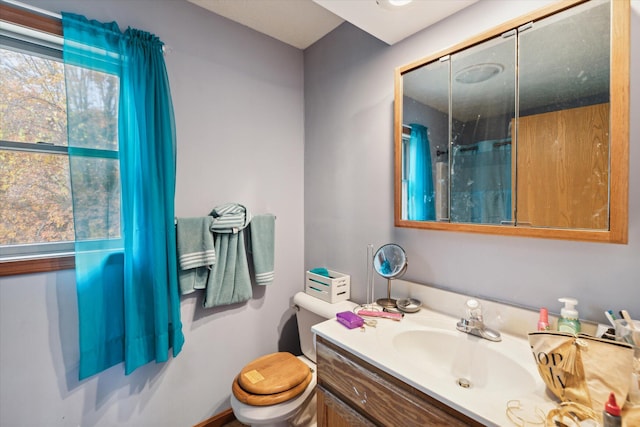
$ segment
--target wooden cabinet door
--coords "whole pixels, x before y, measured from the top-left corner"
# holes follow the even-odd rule
[[[327,390],[320,386],[316,388],[317,396],[317,405],[318,409],[317,416],[317,421],[318,427],[371,427],[375,425],[362,416]]]

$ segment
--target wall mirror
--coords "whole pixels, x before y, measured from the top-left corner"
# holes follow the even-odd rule
[[[405,227],[620,243],[626,243],[628,222],[629,44],[629,0],[570,0],[560,2],[508,22],[458,45],[396,69],[395,82],[395,225]]]

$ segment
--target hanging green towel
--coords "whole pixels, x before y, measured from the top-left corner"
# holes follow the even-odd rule
[[[251,282],[245,248],[244,235],[243,230],[236,233],[215,234],[216,242],[215,246],[218,259],[211,272],[207,283],[204,307],[212,307],[243,302],[252,298]]]
[[[215,264],[216,258],[213,233],[211,231],[211,226],[214,219],[210,216],[205,217],[181,218],[176,219],[177,247],[177,251],[179,267],[178,277],[180,289],[182,295],[188,294],[193,292],[197,289],[205,289],[211,266]]]
[[[250,224],[250,232],[251,250],[256,284],[261,285],[267,285],[273,282],[274,278],[274,262],[275,240],[275,216],[271,214],[255,215]]]
[[[248,225],[251,220],[251,213],[243,206],[232,202],[215,208],[211,213],[213,220],[212,229],[214,233],[215,247],[217,261],[208,277],[204,307],[212,307],[243,302],[252,298],[252,291],[243,231]]]

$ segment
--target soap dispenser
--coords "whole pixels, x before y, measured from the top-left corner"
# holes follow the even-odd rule
[[[561,315],[558,321],[558,325],[557,329],[561,332],[566,332],[574,334],[578,334],[581,329],[578,312],[575,307],[578,303],[577,299],[564,297],[557,300],[565,304],[563,308],[561,308]]]

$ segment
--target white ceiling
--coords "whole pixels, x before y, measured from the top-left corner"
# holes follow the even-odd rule
[[[414,0],[406,6],[399,7],[389,5],[387,0],[312,0],[354,25],[377,38],[391,45],[475,3],[478,0]]]
[[[399,8],[388,5],[385,0],[187,0],[201,7],[300,49],[306,48],[334,29],[343,22],[347,21],[375,37],[391,45],[474,3],[479,0],[414,0],[409,5]]]

